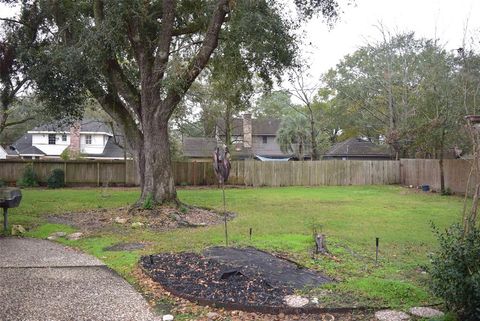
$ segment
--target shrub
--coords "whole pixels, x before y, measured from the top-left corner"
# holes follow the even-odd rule
[[[448,187],[440,194],[443,196],[448,196],[453,195],[452,191],[450,187]]]
[[[464,235],[463,229],[458,225],[454,225],[442,233],[435,229],[438,238],[440,247],[436,252],[431,255],[431,266],[429,270],[432,280],[432,289],[435,294],[444,299],[447,308],[457,314],[461,320],[469,321],[480,320],[480,229],[476,227]]]
[[[65,161],[69,160],[71,159],[70,150],[67,146],[67,149],[66,147],[60,155],[60,158]]]
[[[51,173],[47,180],[47,186],[50,188],[61,188],[65,186],[65,174],[63,170],[61,169],[54,169]]]
[[[38,182],[37,177],[33,169],[33,165],[31,164],[26,166],[23,173],[21,178],[17,181],[17,186],[22,187],[31,187],[38,186]]]
[[[0,188],[3,187],[7,186],[6,185],[4,181],[0,180]]]

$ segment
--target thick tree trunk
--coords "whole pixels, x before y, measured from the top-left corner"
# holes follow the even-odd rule
[[[127,75],[130,71],[124,69],[113,49],[107,44],[103,71],[108,85],[92,82],[88,84],[90,90],[102,106],[123,128],[130,149],[135,152],[138,173],[140,177],[141,197],[137,204],[140,206],[148,200],[153,205],[174,201],[178,204],[170,156],[170,144],[168,132],[168,120],[183,97],[200,73],[206,66],[213,52],[218,45],[219,34],[227,13],[230,12],[232,3],[227,0],[218,0],[201,45],[192,57],[185,57],[185,65],[176,72],[167,72],[173,39],[178,30],[175,23],[176,2],[171,0],[163,0],[161,20],[155,17],[155,21],[161,21],[161,29],[153,38],[143,27],[142,17],[130,17],[126,19],[128,39],[138,65],[140,85],[132,83]],[[105,19],[103,0],[96,0],[94,6],[95,25],[101,27]]]
[[[141,193],[140,202],[143,203],[148,199],[154,204],[161,204],[167,202],[177,202],[177,198],[170,155],[170,145],[168,131],[168,119],[160,119],[156,121],[153,118],[151,121],[144,123],[144,143],[138,154],[139,162],[138,166],[141,184]]]

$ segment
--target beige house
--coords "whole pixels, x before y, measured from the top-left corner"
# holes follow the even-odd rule
[[[230,132],[232,143],[232,150],[230,151],[234,159],[270,159],[275,160],[284,159],[288,159],[293,156],[282,152],[279,145],[276,140],[276,136],[281,122],[279,119],[253,119],[251,114],[244,114],[242,118],[233,118],[231,125]],[[187,137],[183,139],[183,150],[184,156],[191,160],[211,160],[215,147],[224,145],[226,137],[225,121],[219,120],[215,127],[215,137],[210,138],[202,137]]]

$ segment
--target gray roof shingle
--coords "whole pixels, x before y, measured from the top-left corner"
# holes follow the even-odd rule
[[[28,149],[32,147],[32,134],[27,133],[20,138],[11,145],[6,147],[5,149],[9,156],[14,156],[18,155],[18,153],[22,154],[24,150]],[[12,145],[15,149],[10,148]]]
[[[106,122],[97,120],[87,120],[81,120],[81,125],[80,132],[105,132],[111,134],[112,132],[111,128]],[[71,125],[59,122],[57,123],[46,124],[41,126],[36,127],[31,131],[44,131],[65,132],[69,132]]]
[[[125,157],[125,153],[123,148],[115,143],[114,139],[110,136],[109,138],[102,154],[90,154],[84,155],[85,157],[106,158],[116,158],[120,159]],[[127,152],[127,157],[131,157]]]
[[[252,135],[275,136],[280,126],[281,120],[279,119],[252,119]],[[231,125],[231,131],[233,136],[243,136],[243,118],[233,118]],[[225,134],[225,120],[219,119],[217,125],[221,136]]]
[[[367,141],[357,138],[351,138],[342,142],[335,144],[330,150],[326,152],[325,156],[372,156],[387,157],[391,157],[392,154],[389,145],[380,145]]]
[[[214,151],[217,146],[217,142],[215,138],[193,137],[185,137],[183,140],[183,152],[184,156],[189,157],[211,157]]]
[[[19,150],[20,155],[29,155],[42,156],[47,155],[35,146],[30,146],[21,150]]]

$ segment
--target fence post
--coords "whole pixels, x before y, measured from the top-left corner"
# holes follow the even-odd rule
[[[126,187],[127,183],[127,160],[125,156],[124,161],[124,184]]]
[[[196,186],[196,161],[193,161],[193,168],[192,172],[193,178],[193,185]]]
[[[100,162],[97,162],[97,186],[100,186]]]
[[[67,163],[68,162],[64,161],[64,185],[68,184],[67,183]]]

